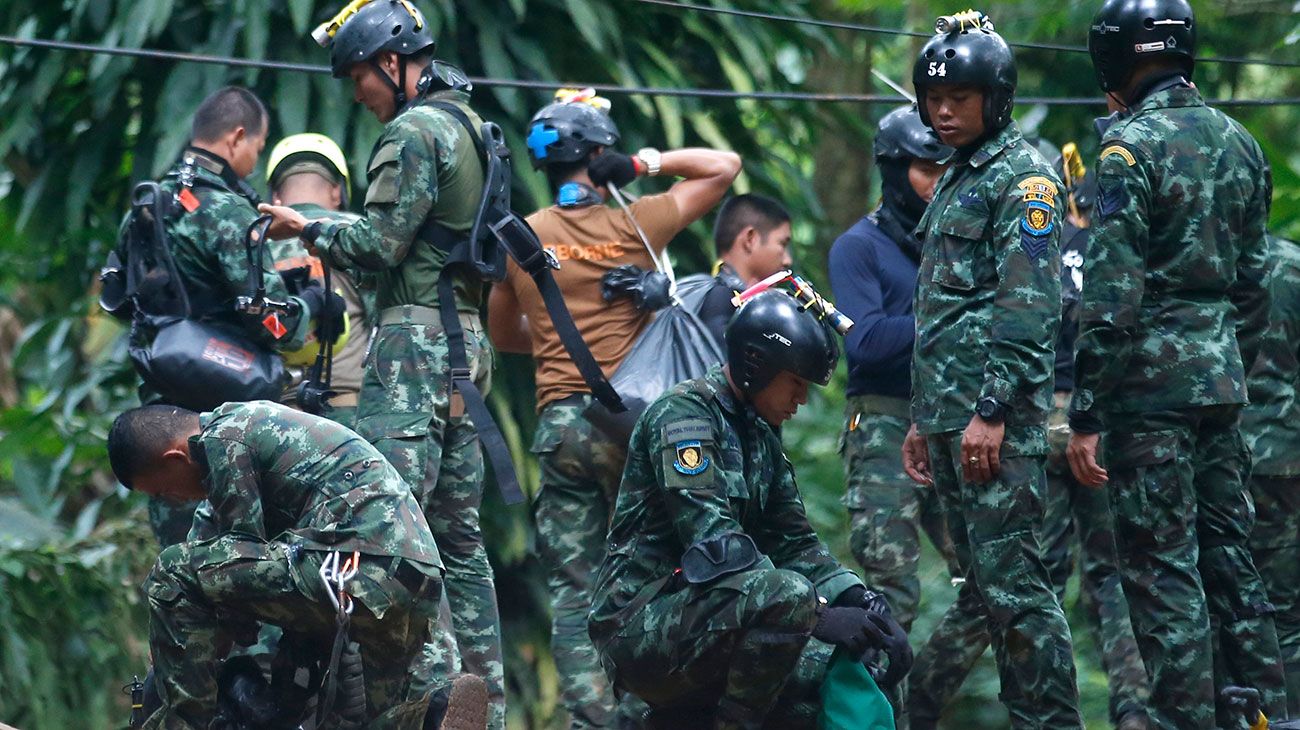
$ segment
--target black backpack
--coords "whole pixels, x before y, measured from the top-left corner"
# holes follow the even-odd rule
[[[196,411],[210,410],[228,401],[279,400],[287,378],[282,359],[230,325],[194,317],[191,299],[171,255],[166,223],[185,214],[175,195],[167,193],[156,182],[143,182],[133,190],[131,211],[124,227],[121,246],[110,253],[100,276],[103,287],[99,304],[109,314],[132,325],[129,353],[134,367],[147,386],[157,392],[164,401]],[[252,267],[251,227],[246,242]]]

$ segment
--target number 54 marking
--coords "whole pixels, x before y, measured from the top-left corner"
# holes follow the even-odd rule
[[[937,63],[935,62],[930,62],[928,66],[928,75],[932,77],[936,76],[945,77],[946,75],[946,62]]]

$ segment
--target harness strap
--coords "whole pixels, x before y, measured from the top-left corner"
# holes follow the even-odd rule
[[[468,413],[492,465],[505,504],[512,505],[522,503],[524,499],[507,445],[487,406],[483,394],[472,380],[472,372],[466,359],[464,335],[455,303],[453,278],[444,274],[438,279],[439,311],[447,341],[451,380],[454,390],[462,395]]]

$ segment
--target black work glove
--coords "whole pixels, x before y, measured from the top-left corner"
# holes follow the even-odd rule
[[[830,607],[822,609],[812,633],[813,637],[830,644],[843,648],[854,658],[860,658],[868,649],[878,645],[881,630],[871,621],[871,617],[866,610],[859,607]]]
[[[647,271],[635,265],[627,264],[611,270],[602,277],[602,298],[608,302],[620,296],[631,296],[636,308],[647,311],[655,311],[667,306],[670,302],[670,293],[671,283],[667,275],[657,271]]]
[[[326,322],[330,324],[331,342],[336,341],[343,331],[346,312],[346,302],[340,295],[331,291],[327,292],[322,285],[313,283],[302,290],[298,296],[302,299],[307,309],[309,318],[316,321],[317,325],[316,332],[319,342],[325,339],[320,336]]]
[[[588,162],[588,175],[596,187],[605,187],[610,181],[620,188],[632,182],[637,176],[636,166],[631,156],[616,152],[607,151]]]
[[[876,639],[862,658],[863,663],[879,686],[886,689],[897,684],[910,669],[913,662],[913,654],[905,631],[892,616],[892,612],[884,595],[860,586],[853,586],[841,593],[831,606],[836,607],[858,607],[865,610],[876,630],[871,632]],[[887,665],[881,660],[886,659]]]

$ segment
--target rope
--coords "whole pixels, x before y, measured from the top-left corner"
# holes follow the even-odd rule
[[[599,93],[692,98],[830,103],[883,104],[903,104],[912,101],[907,96],[884,94],[855,94],[785,91],[751,91],[690,87],[615,86],[589,82],[567,82],[484,77],[470,77],[471,82],[479,86],[544,90],[551,93],[557,88],[593,88]],[[260,60],[214,55],[140,48],[123,48],[74,42],[0,35],[0,43],[16,46],[109,55],[302,73],[327,74],[331,72],[328,66],[270,60]],[[1019,103],[1052,106],[1074,106],[1105,107],[1105,100],[1099,97],[1031,97],[1017,97]],[[1300,106],[1300,97],[1206,100],[1218,106],[1256,107],[1263,106]],[[680,5],[666,0],[635,0],[661,4]]]

